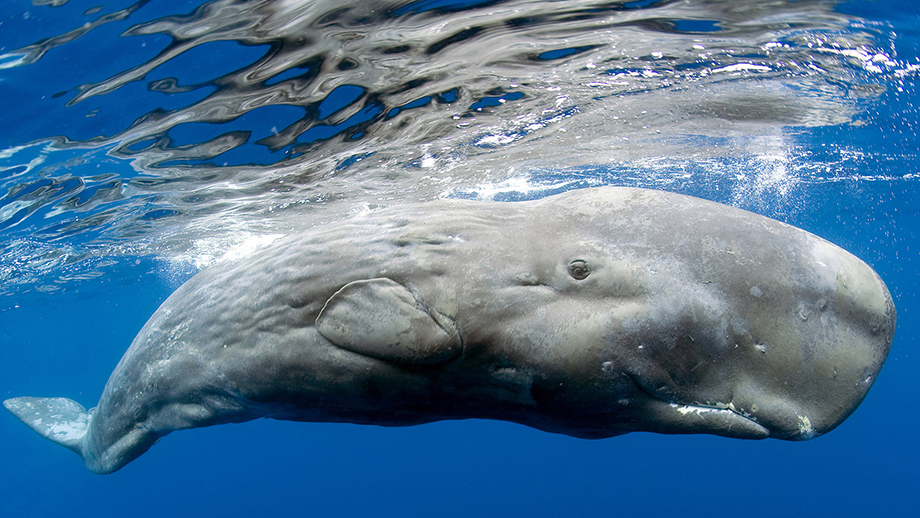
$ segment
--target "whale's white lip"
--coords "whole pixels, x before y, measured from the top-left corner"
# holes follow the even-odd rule
[[[752,438],[752,436],[763,438],[772,436],[771,430],[758,422],[749,414],[738,411],[733,404],[711,403],[706,404],[692,403],[683,403],[665,399],[646,389],[636,376],[628,375],[639,390],[654,400],[663,403],[683,417],[693,414],[713,425],[712,432],[719,431],[723,435]]]
[[[712,416],[717,416],[723,421],[727,423],[737,422],[742,423],[756,430],[762,432],[766,437],[771,435],[770,430],[758,422],[750,416],[737,411],[732,404],[724,405],[715,405],[711,406],[705,405],[673,403],[665,401],[667,403],[679,413],[683,415],[691,414],[695,414],[703,417],[707,415]]]

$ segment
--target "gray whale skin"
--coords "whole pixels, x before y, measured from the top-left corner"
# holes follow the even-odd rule
[[[5,400],[5,407],[41,435],[78,453],[92,472],[109,473],[122,468],[171,431],[263,418],[403,426],[447,419],[500,419],[583,438],[604,438],[635,431],[714,434],[734,438],[804,440],[829,432],[851,414],[867,394],[888,354],[895,327],[895,309],[887,288],[871,268],[845,250],[804,231],[746,211],[677,194],[639,189],[608,187],[578,190],[536,201],[513,203],[444,200],[372,211],[279,240],[247,259],[203,270],[173,293],[147,322],[113,372],[95,409],[88,411],[70,399],[22,397]]]

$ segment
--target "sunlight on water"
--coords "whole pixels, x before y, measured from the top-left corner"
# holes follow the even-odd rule
[[[3,292],[12,293],[44,275],[72,279],[100,271],[91,264],[113,254],[155,255],[198,267],[229,256],[253,235],[281,235],[316,222],[317,215],[354,206],[448,197],[509,200],[533,199],[574,188],[608,184],[645,186],[699,195],[782,218],[804,207],[815,186],[829,181],[910,180],[914,172],[876,164],[911,159],[900,150],[864,149],[855,141],[841,144],[829,134],[887,124],[876,114],[915,79],[919,65],[897,58],[892,28],[837,11],[835,1],[739,2],[708,0],[680,2],[426,2],[256,1],[215,0],[199,4],[140,2],[91,8],[78,2],[35,3],[21,23],[41,22],[33,39],[0,44],[2,81],[9,91],[6,118],[19,129],[0,144],[0,218]]]
[[[864,404],[834,432],[805,444],[632,433],[611,441],[584,441],[493,420],[459,420],[406,428],[261,420],[178,433],[114,477],[96,477],[82,468],[77,457],[43,441],[7,414],[0,516],[916,516],[916,467],[919,458],[912,407],[919,370],[912,342],[920,292],[920,3],[905,0],[5,0],[0,12],[0,393],[71,398],[90,408],[144,324],[198,269],[238,261],[276,281],[284,276],[274,265],[296,264],[287,273],[294,282],[240,287],[238,277],[202,290],[193,281],[184,292],[249,308],[254,319],[236,319],[233,313],[190,304],[164,332],[214,321],[214,337],[238,341],[252,321],[255,354],[239,364],[264,374],[266,388],[276,387],[279,362],[258,359],[284,333],[294,333],[294,351],[317,329],[311,312],[351,297],[340,287],[373,270],[370,285],[400,268],[389,269],[388,251],[341,260],[341,250],[414,237],[411,221],[417,212],[397,206],[432,199],[444,207],[476,206],[473,200],[496,200],[495,213],[475,209],[477,224],[489,233],[486,255],[454,230],[419,247],[400,247],[400,265],[422,260],[409,275],[451,273],[437,243],[448,243],[465,256],[456,289],[437,291],[451,282],[432,279],[432,291],[408,283],[418,306],[449,333],[462,307],[495,307],[468,331],[463,327],[463,362],[446,363],[428,379],[447,395],[479,382],[442,383],[467,363],[492,364],[499,391],[583,416],[589,426],[599,407],[580,404],[563,410],[552,402],[553,393],[577,393],[595,382],[553,386],[549,375],[545,395],[523,382],[532,368],[488,344],[550,343],[541,336],[579,320],[605,326],[590,348],[614,349],[622,331],[664,325],[660,315],[639,309],[647,297],[661,294],[681,310],[679,319],[715,339],[716,349],[731,351],[727,339],[765,325],[764,335],[747,344],[764,357],[785,357],[778,344],[789,336],[779,314],[797,322],[834,323],[826,292],[859,292],[851,276],[821,274],[821,291],[803,298],[794,292],[805,284],[793,277],[789,291],[804,302],[743,318],[715,304],[687,305],[687,275],[705,284],[703,302],[723,287],[727,267],[742,278],[737,297],[758,306],[779,299],[748,262],[709,262],[690,274],[699,247],[701,261],[735,251],[709,238],[732,224],[731,216],[676,221],[658,214],[616,221],[625,231],[600,239],[553,212],[540,215],[568,250],[614,250],[649,245],[646,229],[659,226],[668,246],[651,245],[672,276],[657,276],[647,294],[631,286],[635,272],[619,258],[593,284],[616,295],[611,301],[583,292],[572,312],[538,297],[577,294],[564,286],[552,290],[531,274],[504,277],[503,270],[539,271],[517,262],[516,247],[544,256],[557,240],[538,239],[520,244],[503,232],[501,212],[509,206],[575,189],[612,185],[667,190],[732,205],[794,225],[844,248],[871,266],[885,282],[897,307],[897,337],[879,376],[856,368],[857,386],[875,384]],[[166,393],[195,383],[194,369],[220,366],[181,342],[168,363],[194,373],[122,394]],[[663,385],[639,387],[651,396],[699,384],[690,374],[718,368],[680,356],[690,343],[676,334],[672,354],[681,372]],[[561,372],[596,364],[603,376],[617,376],[616,362],[571,359],[581,338],[581,325],[554,348],[542,346]],[[689,419],[723,407],[752,415],[756,409],[723,394],[701,395],[678,411]],[[506,305],[490,301],[491,285],[462,287],[470,278],[514,279]],[[284,308],[298,315],[292,325],[276,325],[266,293],[289,293]],[[317,376],[295,372],[294,385],[353,377],[342,363]],[[805,435],[821,427],[814,412],[794,412],[793,427]],[[788,240],[754,239],[747,250],[766,254],[788,247]],[[368,383],[361,389],[402,400],[404,389]],[[386,361],[386,370],[408,374],[428,373],[427,367]],[[310,239],[281,250],[282,237],[309,228]],[[783,369],[753,368],[755,375],[794,382]],[[832,325],[823,339],[837,348],[848,329]],[[619,330],[605,314],[639,312]],[[840,363],[828,364],[821,373],[840,384]],[[409,235],[385,214],[407,215]],[[809,264],[830,263],[826,254],[812,251]],[[327,283],[328,293],[313,298],[314,282]],[[848,304],[840,318],[857,316],[859,304]],[[280,252],[245,261],[269,245]],[[454,221],[453,215],[432,214],[429,221]],[[340,225],[342,218],[382,226]],[[193,415],[188,397],[177,405]]]
[[[270,244],[283,235],[277,234],[251,234],[241,233],[231,234],[224,238],[206,238],[195,240],[191,248],[187,251],[174,257],[173,261],[180,264],[187,263],[196,269],[200,269],[220,262],[233,261],[249,256],[257,250]]]

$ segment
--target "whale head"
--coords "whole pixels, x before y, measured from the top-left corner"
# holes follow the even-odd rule
[[[648,312],[656,318],[630,321],[609,336],[612,344],[626,337],[633,346],[628,359],[619,354],[630,378],[648,398],[643,403],[647,408],[643,420],[652,431],[697,431],[739,438],[768,437],[789,440],[808,440],[833,430],[859,406],[876,379],[890,349],[897,315],[888,290],[871,268],[839,248],[814,238],[814,255],[791,263],[792,271],[756,267],[745,275],[723,277],[723,281],[688,287],[678,296],[664,297]]]
[[[664,433],[705,433],[741,438],[811,439],[832,430],[848,417],[866,396],[888,354],[897,317],[890,293],[873,269],[848,252],[808,232],[735,208],[670,193],[624,189],[589,191],[550,201],[554,218],[542,218],[528,245],[534,266],[515,277],[532,291],[521,301],[516,334],[524,334],[542,375],[533,381],[530,393],[543,414],[558,411],[560,419],[527,424],[580,437],[605,437],[637,430]]]

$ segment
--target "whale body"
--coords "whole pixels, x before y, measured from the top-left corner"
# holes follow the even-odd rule
[[[632,432],[707,433],[734,438],[804,440],[829,432],[850,415],[866,396],[888,354],[895,327],[895,308],[886,286],[870,267],[844,250],[803,230],[736,208],[673,193],[629,188],[608,187],[577,190],[537,201],[512,203],[445,200],[375,210],[284,238],[243,260],[202,270],[171,295],[142,328],[112,374],[96,407],[90,410],[69,399],[22,397],[5,400],[5,407],[40,434],[80,454],[89,470],[102,474],[118,470],[172,431],[263,418],[402,426],[448,419],[500,419],[583,438],[604,438]]]

